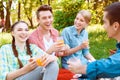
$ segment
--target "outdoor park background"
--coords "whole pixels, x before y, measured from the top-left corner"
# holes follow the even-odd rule
[[[11,43],[11,39],[10,28],[12,24],[13,23],[17,21],[23,20],[29,23],[30,31],[31,32],[37,27],[36,14],[35,14],[38,7],[43,4],[49,4],[53,9],[54,18],[54,22],[53,24],[55,28],[61,32],[63,28],[67,27],[68,26],[73,25],[74,19],[78,11],[84,9],[89,9],[92,14],[92,19],[89,26],[87,27],[87,31],[89,32],[90,50],[91,53],[96,59],[105,58],[109,56],[109,50],[111,49],[115,49],[115,45],[116,41],[107,37],[107,35],[102,26],[102,20],[104,7],[114,2],[120,1],[118,0],[0,0],[0,28],[1,28],[3,32],[0,33],[0,47],[4,44]]]

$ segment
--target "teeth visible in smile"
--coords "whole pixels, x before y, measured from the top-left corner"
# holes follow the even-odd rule
[[[22,38],[26,38],[28,36],[19,36]]]

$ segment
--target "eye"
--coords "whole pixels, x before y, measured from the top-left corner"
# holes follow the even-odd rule
[[[78,20],[80,19],[76,17],[76,20]]]
[[[85,20],[81,19],[80,18],[80,22],[85,22]]]
[[[44,17],[41,19],[45,19],[44,20],[48,17]]]
[[[16,31],[22,31],[22,29],[20,28]]]
[[[25,31],[29,31],[29,29],[25,29]]]

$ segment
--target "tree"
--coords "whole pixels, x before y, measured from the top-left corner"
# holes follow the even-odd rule
[[[30,27],[33,28],[34,24],[33,26],[32,15],[32,11],[33,5],[35,1],[29,0],[22,0],[24,5],[23,8],[24,6],[24,10],[27,17],[30,23]]]
[[[20,21],[21,17],[20,18],[21,12],[21,1],[18,1],[18,21]]]
[[[3,27],[4,27],[4,11],[3,0],[1,0],[0,3],[0,21],[1,19],[0,24],[0,28]]]
[[[10,13],[12,2],[12,0],[8,0],[7,2],[6,0],[6,7],[4,6],[6,10],[6,15],[5,22],[5,26],[3,30],[4,32],[5,30],[5,32],[10,30],[11,25],[10,16],[11,13]]]

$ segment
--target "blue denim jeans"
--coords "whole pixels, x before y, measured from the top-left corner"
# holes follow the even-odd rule
[[[51,63],[46,66],[46,70],[42,73],[41,72],[43,68],[44,67],[38,67],[32,71],[15,79],[16,80],[57,80],[58,75],[59,67],[57,62],[53,62]]]

